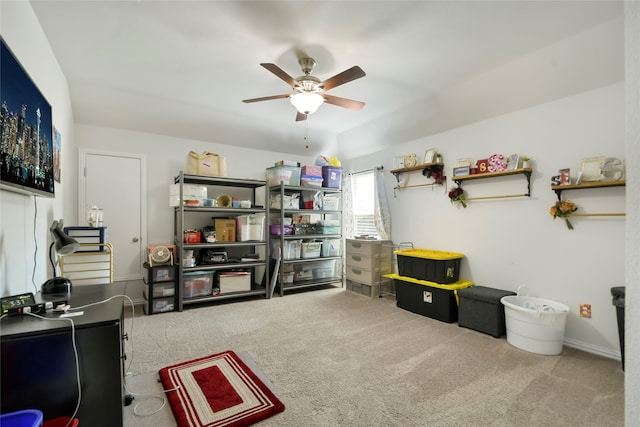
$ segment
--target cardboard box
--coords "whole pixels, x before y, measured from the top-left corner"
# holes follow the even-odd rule
[[[187,173],[189,174],[213,176],[226,176],[226,158],[215,153],[205,152],[199,154],[193,151],[189,151],[187,158]]]
[[[218,242],[232,242],[236,241],[236,220],[232,219],[222,218],[214,218],[213,223],[216,233],[216,238]]]
[[[220,274],[220,293],[223,294],[232,292],[236,292],[251,291],[251,275],[249,272],[237,271],[221,271]]]

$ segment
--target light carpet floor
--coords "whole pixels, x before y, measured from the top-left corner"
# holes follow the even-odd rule
[[[132,405],[124,408],[126,427],[175,427],[176,423],[167,404],[161,410],[162,400],[143,394],[162,394],[157,372],[162,367],[227,350],[246,352],[268,379],[276,394],[286,406],[285,411],[261,422],[258,426],[528,426],[624,426],[624,375],[620,362],[565,347],[561,356],[544,356],[523,351],[510,346],[505,338],[497,339],[482,333],[422,316],[397,308],[393,297],[369,298],[338,288],[332,287],[266,299],[253,299],[213,305],[191,306],[183,311],[144,316],[140,307],[136,307],[130,339],[126,343],[128,370],[126,388],[137,395]],[[125,327],[132,326],[129,312]]]

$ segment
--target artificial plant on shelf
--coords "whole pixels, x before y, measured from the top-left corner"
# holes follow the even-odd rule
[[[458,202],[465,208],[467,207],[467,203],[466,205],[465,200],[464,190],[460,187],[456,187],[449,192],[448,195],[452,204]]]
[[[550,209],[550,214],[552,215],[554,220],[559,217],[564,219],[568,229],[573,230],[574,228],[568,218],[571,214],[577,210],[577,206],[573,202],[569,200],[563,201],[557,201]]]

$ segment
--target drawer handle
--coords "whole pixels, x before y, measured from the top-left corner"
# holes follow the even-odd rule
[[[352,260],[357,261],[361,261],[362,259],[361,257],[354,255],[352,255]]]
[[[352,271],[354,274],[361,275],[362,273],[362,271],[357,269],[352,269]]]
[[[352,246],[356,248],[361,248],[362,246],[362,244],[358,243],[352,243]]]

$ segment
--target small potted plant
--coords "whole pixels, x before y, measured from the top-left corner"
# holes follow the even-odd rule
[[[522,168],[530,168],[531,166],[531,161],[530,157],[524,156],[520,159],[522,159]]]

